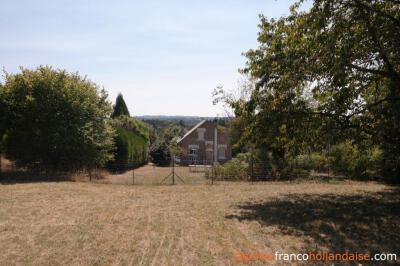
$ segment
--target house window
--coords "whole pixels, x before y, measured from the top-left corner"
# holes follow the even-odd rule
[[[206,152],[207,151],[213,151],[213,141],[205,141]]]
[[[188,145],[188,152],[189,156],[197,156],[198,151],[199,147],[198,145],[197,145],[192,144]]]
[[[226,147],[227,149],[226,145],[218,145],[218,159],[226,159]]]
[[[189,150],[189,155],[195,156],[196,154],[197,156],[197,149],[193,148]]]
[[[207,129],[203,128],[198,128],[197,130],[198,136],[198,140],[200,141],[204,141],[204,137],[205,131]]]
[[[224,159],[226,158],[225,149],[224,147],[219,147],[218,150],[218,158],[220,159]]]
[[[194,144],[190,144],[189,146],[188,144],[188,156],[189,162],[193,164],[197,164],[198,154],[199,146]]]

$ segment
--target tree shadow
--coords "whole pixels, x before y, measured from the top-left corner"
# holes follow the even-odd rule
[[[397,187],[393,189],[377,193],[366,193],[362,195],[349,195],[321,194],[317,195],[307,194],[288,195],[282,198],[277,198],[271,201],[256,203],[250,202],[237,206],[237,213],[225,216],[229,219],[236,219],[240,221],[258,221],[265,226],[276,226],[282,233],[300,237],[305,236],[309,237],[313,240],[306,243],[308,251],[315,251],[328,250],[332,252],[367,252],[371,254],[379,252],[397,252],[400,244],[400,191]]]
[[[0,185],[10,185],[22,183],[28,183],[49,182],[59,182],[72,181],[69,173],[54,172],[50,173],[39,173],[34,171],[24,170],[10,170],[6,171],[2,171],[0,178]]]

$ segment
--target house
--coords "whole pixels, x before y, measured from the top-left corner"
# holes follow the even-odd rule
[[[191,129],[178,141],[178,145],[182,148],[183,154],[180,158],[181,164],[212,164],[212,162],[216,162],[223,163],[231,159],[232,156],[231,151],[229,134],[226,128],[218,127],[216,121],[203,120]]]

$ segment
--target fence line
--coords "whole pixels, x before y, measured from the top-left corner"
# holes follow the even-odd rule
[[[68,180],[68,174],[73,180],[115,184],[136,185],[168,185],[191,184],[215,184],[221,181],[230,181],[255,182],[281,179],[268,164],[248,159],[248,161],[228,162],[222,165],[216,163],[210,164],[206,161],[194,165],[192,161],[172,160],[170,165],[164,166],[160,166],[148,164],[138,167],[132,165],[122,164],[107,165],[107,168],[100,168],[67,172],[65,180]],[[28,170],[15,167],[11,161],[0,158],[0,176],[2,181],[12,180],[16,178],[35,180],[37,173]],[[41,179],[45,180],[54,178],[58,173],[49,171],[44,173],[39,173]]]
[[[110,174],[107,178],[111,183],[133,185],[166,185],[189,184],[214,184],[219,181],[244,181],[253,183],[259,181],[271,180],[274,178],[269,168],[264,164],[251,161],[239,171],[230,171],[217,163],[209,164],[209,161],[197,161],[197,164],[193,164],[193,161],[187,160],[171,160],[171,164],[166,166],[146,165],[136,168],[129,165],[120,164],[113,167]]]

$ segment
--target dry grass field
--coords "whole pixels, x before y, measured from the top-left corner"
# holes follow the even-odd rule
[[[390,187],[374,183],[345,182],[337,184],[268,182],[251,185],[247,183],[219,183],[215,185],[135,186],[73,182],[39,182],[0,185],[0,265],[233,265],[238,264],[234,257],[239,252],[270,252],[341,251],[348,250],[370,252],[397,252],[399,247],[400,192]]]

